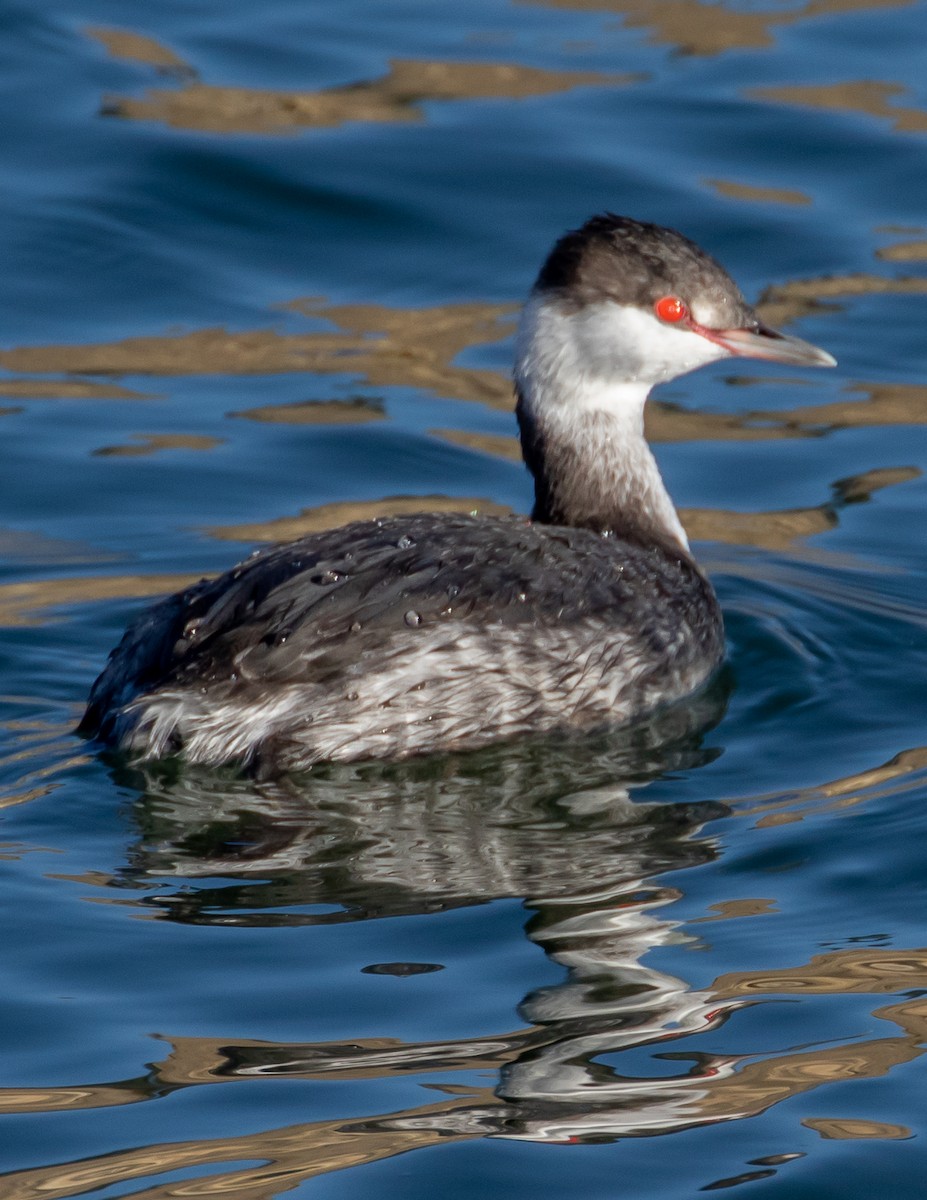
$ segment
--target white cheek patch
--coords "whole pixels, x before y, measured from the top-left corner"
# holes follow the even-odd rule
[[[599,389],[604,385],[633,385],[649,387],[729,355],[725,349],[690,330],[660,321],[655,314],[635,306],[604,302],[572,311],[542,296],[534,294],[525,305],[517,341],[516,376],[523,390],[552,385],[555,380],[566,398],[579,392],[594,379]]]
[[[632,306],[604,304],[587,309],[577,316],[581,339],[587,353],[601,374],[619,380],[623,372],[628,372],[626,378],[652,384],[676,377],[706,363],[725,356],[726,352],[720,347],[681,325],[662,322],[654,313]]]

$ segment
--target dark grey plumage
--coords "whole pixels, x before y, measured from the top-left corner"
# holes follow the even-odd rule
[[[147,611],[130,627],[92,691],[80,732],[135,748],[133,702],[148,695],[191,696],[160,753],[183,751],[199,700],[249,710],[270,693],[293,687],[328,695],[325,723],[311,707],[288,718],[288,730],[269,728],[242,757],[266,771],[309,765],[322,758],[383,757],[484,744],[498,736],[498,726],[483,721],[500,694],[508,696],[510,735],[535,729],[604,724],[618,711],[624,720],[647,707],[643,699],[667,688],[666,654],[671,649],[678,694],[690,691],[693,672],[701,677],[722,655],[721,619],[710,586],[686,553],[603,538],[588,530],[531,525],[522,519],[423,514],[358,523],[265,550],[216,580],[203,582]],[[562,663],[563,696],[549,698],[551,666],[550,636],[599,647],[584,681],[570,680],[574,662]],[[446,669],[464,632],[479,629],[484,657],[462,671],[448,694]],[[632,681],[641,701],[622,697],[614,674],[623,659],[641,664]],[[419,647],[428,664],[402,684],[403,661]],[[342,748],[333,744],[331,726],[349,727],[350,744]],[[378,727],[369,745],[357,723]],[[571,691],[586,697],[580,711],[570,700]]]

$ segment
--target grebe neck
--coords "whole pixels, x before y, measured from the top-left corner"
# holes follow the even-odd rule
[[[527,392],[524,379],[519,381],[517,409],[523,455],[535,483],[535,503],[531,518],[536,522],[579,527],[647,543],[657,541],[688,552],[688,540],[644,435],[643,413],[650,386],[640,383],[603,384],[588,378],[572,385],[567,396],[558,379],[529,381],[534,390]]]
[[[515,379],[518,399],[517,410],[524,459],[535,480],[534,521],[587,528],[648,543],[654,540],[688,552],[688,541],[644,435],[644,408],[652,386],[692,368],[686,350],[671,342],[669,351],[653,334],[654,319],[630,305],[598,303],[577,307],[564,297],[552,297],[536,288],[523,309],[516,344]]]

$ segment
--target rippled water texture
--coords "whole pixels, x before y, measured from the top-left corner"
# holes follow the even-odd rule
[[[927,817],[927,483],[927,94],[923,83],[927,5],[908,1],[476,0],[466,5],[278,0],[147,4],[10,0],[0,41],[2,284],[0,288],[0,615],[3,952],[0,1194],[7,1200],[95,1197],[571,1197],[688,1200],[705,1188],[780,1198],[924,1196]],[[722,364],[661,389],[648,414],[656,453],[726,610],[731,664],[709,694],[645,727],[603,739],[539,740],[468,757],[318,771],[277,785],[104,759],[70,733],[92,680],[128,618],[149,598],[229,565],[255,545],[367,514],[430,509],[526,510],[530,491],[514,440],[509,367],[514,313],[553,237],[605,207],[680,227],[725,261],[768,320],[830,349],[841,365],[829,373]]]

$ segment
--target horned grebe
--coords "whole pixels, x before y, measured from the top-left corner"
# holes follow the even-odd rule
[[[835,365],[827,352],[764,326],[723,268],[679,232],[606,213],[560,238],[549,255],[524,308],[516,343],[515,381],[522,450],[536,487],[532,519],[425,514],[360,522],[261,551],[220,577],[167,598],[135,619],[94,685],[80,729],[146,760],[176,753],[197,764],[237,763],[267,775],[302,769],[320,761],[346,761],[472,748],[522,733],[623,723],[691,693],[706,681],[723,658],[723,624],[713,589],[691,556],[686,536],[643,435],[643,409],[651,387],[723,356],[746,356],[805,366]]]

